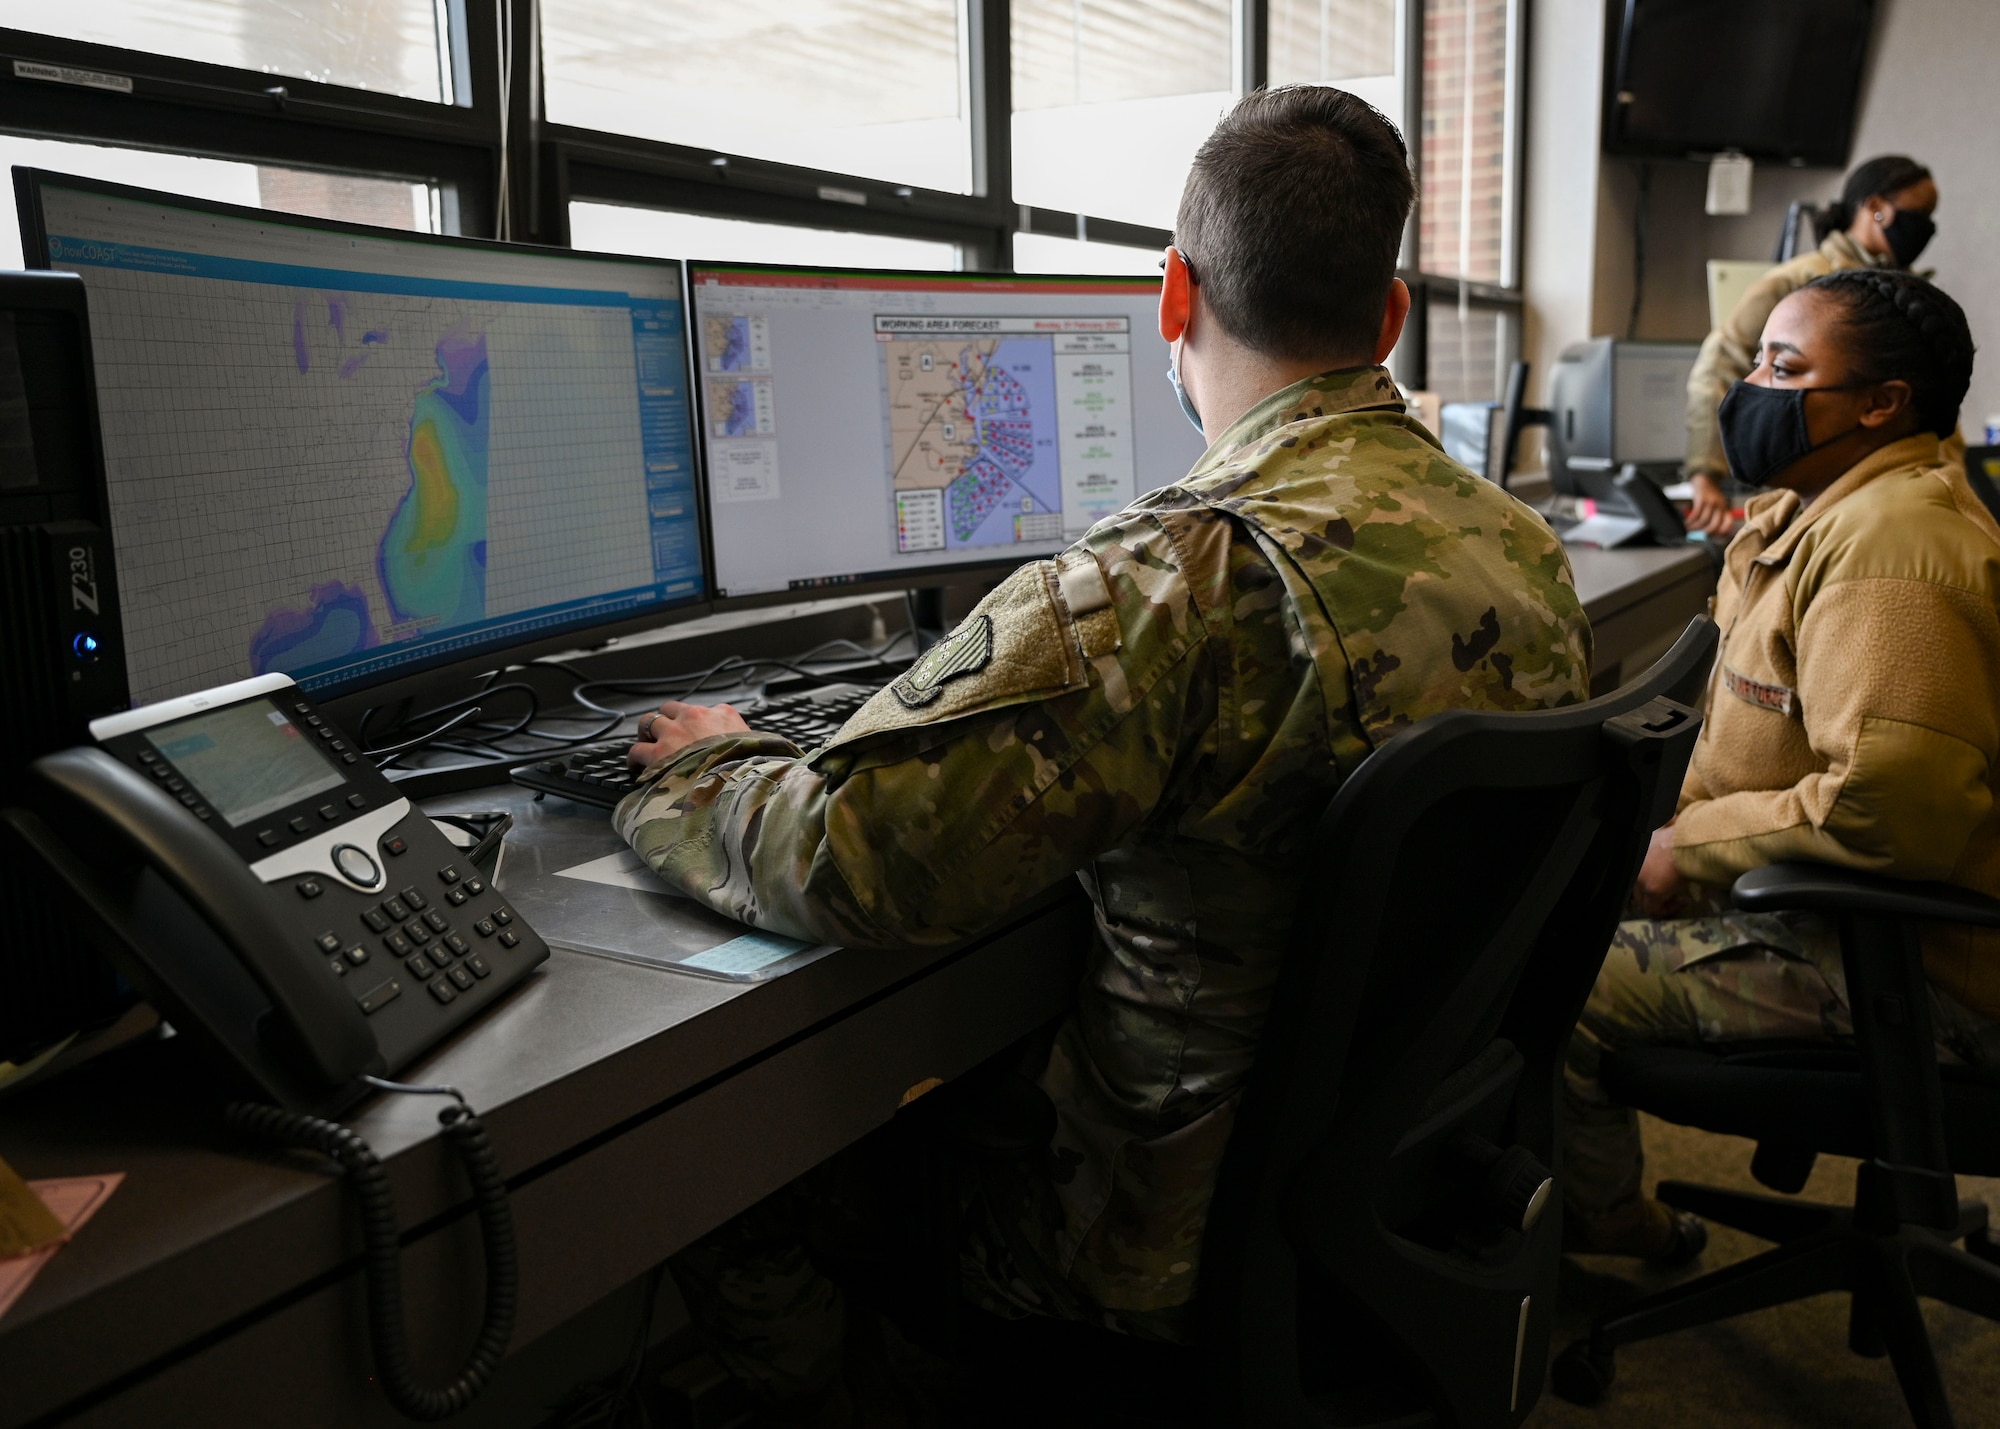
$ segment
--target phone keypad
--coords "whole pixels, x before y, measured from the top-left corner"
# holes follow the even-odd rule
[[[425,987],[438,1005],[448,1004],[493,974],[493,969],[463,933],[455,930],[445,909],[433,906],[420,888],[409,886],[358,912],[359,920],[397,962],[407,981]],[[437,871],[445,902],[457,908],[490,891],[483,879],[449,864]],[[474,922],[471,930],[509,950],[521,945],[521,936],[511,928],[518,916],[503,904]],[[340,952],[342,940],[330,932],[315,941],[327,953],[338,976],[370,960],[369,948],[358,942]],[[399,994],[405,982],[391,979],[357,998],[365,1011],[373,1011]]]

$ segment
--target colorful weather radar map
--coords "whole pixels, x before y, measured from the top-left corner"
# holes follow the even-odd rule
[[[463,245],[206,209],[191,213],[160,197],[51,188],[44,196],[51,265],[82,273],[89,291],[107,479],[132,696],[148,701],[275,671],[312,689],[338,689],[705,595],[679,269],[672,265]]]
[[[435,344],[438,375],[414,394],[405,455],[411,482],[381,535],[375,571],[393,628],[459,627],[476,623],[486,617],[487,512],[486,507],[490,385],[485,335],[455,328]],[[313,587],[306,609],[273,609],[250,641],[250,666],[255,673],[311,668],[367,650],[380,643],[370,615],[367,591],[336,579]],[[310,353],[301,337],[297,345],[300,376],[311,373]]]

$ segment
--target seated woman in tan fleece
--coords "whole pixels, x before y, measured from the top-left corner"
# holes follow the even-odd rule
[[[1974,348],[1961,308],[1941,290],[1906,272],[1858,268],[1821,277],[1779,303],[1763,330],[1758,367],[1723,399],[1719,416],[1732,470],[1771,490],[1751,501],[1714,603],[1724,640],[1708,687],[1706,718],[1672,824],[1655,834],[1632,901],[1643,918],[1622,924],[1570,1048],[1565,1182],[1572,1247],[1677,1262],[1698,1255],[1707,1236],[1700,1222],[1641,1194],[1642,1151],[1634,1113],[1609,1101],[1596,1078],[1602,1053],[1627,1046],[1852,1035],[1835,930],[1817,916],[1730,911],[1726,894],[1740,873],[1781,860],[1816,860],[1903,878],[1941,880],[2000,896],[2000,528],[1940,451],[1970,383]],[[1965,1062],[2000,1066],[2000,934],[1937,928],[1924,937],[1940,1051]]]

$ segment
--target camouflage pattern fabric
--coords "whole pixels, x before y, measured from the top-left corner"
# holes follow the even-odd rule
[[[1804,913],[1751,914],[1734,911],[1701,917],[1622,922],[1570,1045],[1566,1068],[1564,1170],[1566,1209],[1589,1239],[1612,1239],[1644,1220],[1641,1190],[1643,1155],[1637,1116],[1608,1098],[1599,1081],[1600,1060],[1609,1051],[1642,1046],[1697,1046],[1741,1040],[1842,1040],[1853,1034],[1836,930],[1829,920]],[[1942,1058],[1972,1065],[2000,1066],[2000,1025],[1969,1010],[1932,985],[1930,1002]]]
[[[1379,741],[1444,708],[1528,709],[1573,702],[1588,692],[1589,636],[1560,543],[1530,509],[1452,461],[1404,408],[1383,368],[1326,373],[1271,396],[1230,427],[1188,477],[1099,524],[1059,557],[1022,566],[933,654],[862,708],[831,743],[804,756],[774,735],[704,739],[651,768],[615,813],[618,828],[655,869],[699,900],[741,921],[807,939],[863,946],[957,943],[1063,879],[1078,876],[1097,910],[1080,996],[1041,1078],[1061,1118],[1050,1165],[988,1190],[984,1237],[967,1258],[977,1298],[1001,1312],[1110,1317],[1124,1328],[1180,1336],[1176,1314],[1193,1296],[1205,1209],[1309,870],[1304,842],[1330,795]]]

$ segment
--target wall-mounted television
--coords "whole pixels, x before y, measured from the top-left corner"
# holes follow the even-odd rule
[[[1735,150],[1759,161],[1842,168],[1848,161],[1866,52],[1876,9],[1875,0],[1626,0],[1607,102],[1604,148],[1613,155],[1682,158]]]

